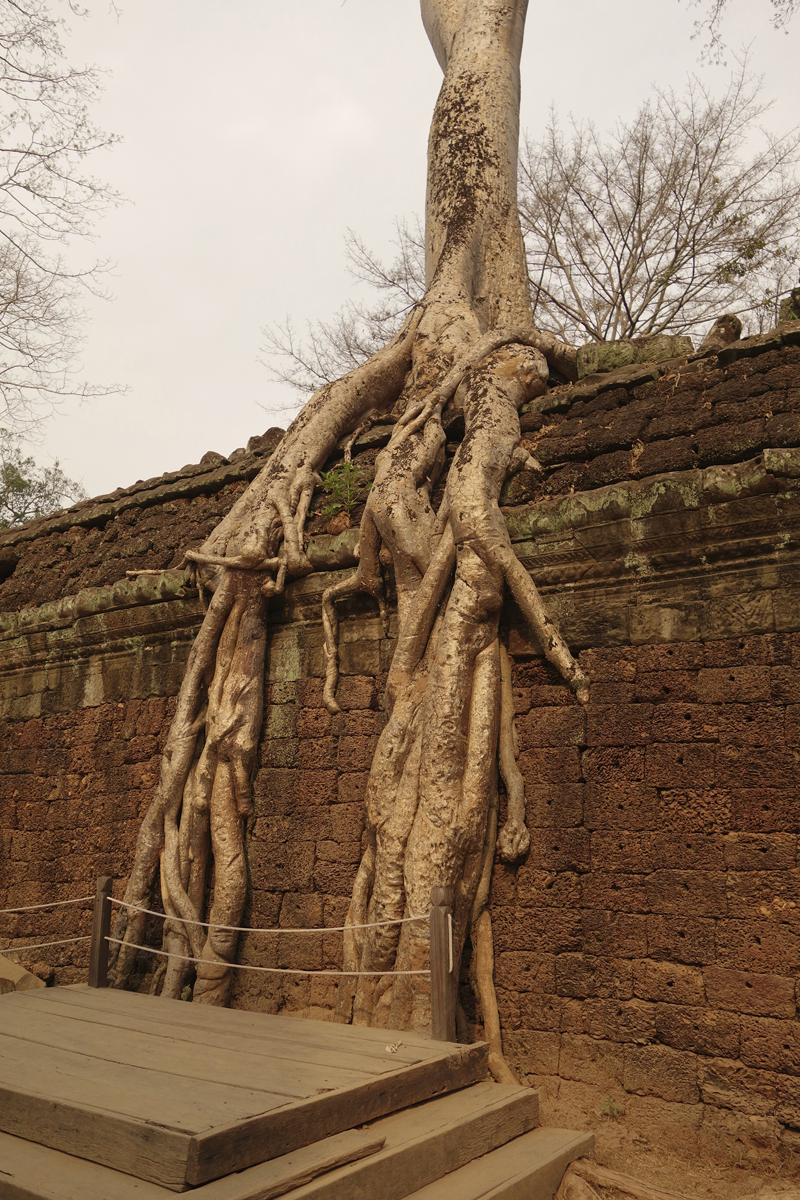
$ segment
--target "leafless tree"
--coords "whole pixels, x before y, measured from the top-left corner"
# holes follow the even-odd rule
[[[800,256],[800,185],[796,173],[800,149],[797,131],[780,138],[762,134],[760,148],[745,159],[741,149],[752,137],[769,105],[761,99],[761,81],[751,77],[743,60],[722,97],[715,100],[696,77],[682,96],[663,90],[604,138],[593,124],[573,124],[571,135],[565,135],[553,113],[542,141],[529,141],[523,153],[520,204],[537,323],[572,340],[604,340],[665,331],[684,332],[728,309],[747,309],[758,305]]]
[[[705,39],[703,57],[718,61],[724,50],[724,42],[722,32],[722,24],[724,16],[730,5],[730,0],[690,0],[692,6],[701,9],[702,14],[696,23],[697,33]],[[786,28],[794,15],[800,8],[800,0],[769,0],[772,11],[771,17],[773,26],[777,29]]]
[[[303,395],[311,394],[322,385],[335,380],[369,358],[395,335],[415,303],[421,299],[425,290],[425,257],[424,234],[419,218],[415,217],[412,222],[396,219],[394,241],[396,255],[390,264],[386,264],[351,230],[344,241],[348,270],[354,279],[367,285],[373,291],[370,300],[348,301],[329,322],[308,323],[305,337],[299,336],[291,321],[265,328],[264,362],[275,381],[289,384]]]
[[[55,15],[57,0],[2,0],[0,7],[0,405],[0,418],[5,427],[21,429],[62,397],[93,394],[99,390],[76,380],[74,371],[82,311],[81,299],[86,290],[99,291],[101,264],[73,269],[66,256],[70,242],[89,236],[94,216],[115,196],[108,187],[84,170],[85,159],[116,140],[93,126],[89,109],[99,93],[99,75],[94,67],[73,67],[66,61],[62,38],[66,29],[63,16]],[[83,13],[71,0],[60,6],[76,16]]]
[[[565,135],[554,112],[541,141],[527,141],[522,155],[519,200],[536,325],[572,343],[658,333],[696,333],[726,310],[741,311],[745,328],[755,332],[776,324],[781,296],[796,283],[800,249],[800,185],[796,172],[800,150],[797,132],[778,138],[762,132],[762,147],[743,161],[740,149],[758,129],[769,106],[761,97],[761,82],[748,74],[746,61],[740,64],[722,98],[714,99],[697,79],[691,79],[683,96],[657,91],[628,124],[622,123],[605,139],[591,123],[573,125],[571,138]],[[396,256],[388,267],[351,232],[345,244],[350,274],[373,289],[374,301],[348,302],[330,322],[310,323],[304,338],[289,323],[267,330],[267,363],[274,377],[306,395],[362,362],[393,337],[411,306],[424,295],[425,247],[420,225],[397,221],[395,238]]]

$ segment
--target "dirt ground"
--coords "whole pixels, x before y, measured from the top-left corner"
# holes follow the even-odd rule
[[[790,1178],[767,1162],[744,1161],[737,1165],[723,1166],[703,1159],[696,1154],[688,1155],[660,1148],[651,1141],[609,1119],[595,1126],[596,1148],[594,1157],[596,1162],[651,1186],[672,1193],[685,1200],[800,1200],[800,1178]],[[623,1195],[612,1189],[603,1189],[604,1200]]]

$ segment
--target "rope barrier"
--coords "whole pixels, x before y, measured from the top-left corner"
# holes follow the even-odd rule
[[[45,943],[15,947],[7,947],[0,950],[0,953],[22,953],[26,951],[39,949],[76,942],[91,940],[91,934],[82,936],[58,940]]]
[[[26,912],[40,909],[51,908],[81,903],[94,900],[94,895],[90,895],[84,897],[68,900],[31,905],[17,908],[0,909],[0,915]]]
[[[389,975],[394,976],[427,976],[431,973],[428,969],[397,971],[392,970],[382,971],[347,971],[343,970],[274,968],[246,964],[222,962],[218,960],[200,959],[155,949],[108,936],[108,942],[168,958],[203,965],[216,965],[226,968],[255,971],[263,973],[344,977],[381,977]]]
[[[172,920],[185,925],[199,926],[211,930],[232,932],[279,934],[322,934],[392,926],[429,920],[430,914],[416,917],[409,917],[365,924],[359,924],[336,927],[304,928],[261,928],[229,926],[196,920],[191,920],[147,909],[109,896],[110,903],[126,909],[157,917],[163,920]]]

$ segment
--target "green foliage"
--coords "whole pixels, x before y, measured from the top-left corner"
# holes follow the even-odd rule
[[[73,503],[86,497],[83,486],[65,476],[57,459],[50,468],[38,466],[32,457],[24,455],[19,440],[7,431],[0,429],[0,529],[20,525],[25,522],[52,512],[62,507],[65,501]]]
[[[350,460],[333,467],[327,472],[322,473],[320,489],[327,498],[319,514],[327,519],[343,511],[349,515],[356,506],[364,502],[372,485],[365,471]]]

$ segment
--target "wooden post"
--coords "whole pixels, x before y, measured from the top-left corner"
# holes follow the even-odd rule
[[[95,899],[90,951],[88,986],[92,988],[108,987],[107,973],[108,969],[109,947],[108,939],[111,925],[111,908],[110,897],[113,881],[112,877],[104,876],[97,878],[97,886]]]
[[[453,892],[450,887],[433,887],[431,893],[430,934],[431,1010],[431,1035],[434,1040],[456,1042],[455,1010],[456,1004],[456,974],[453,960],[452,931]]]

